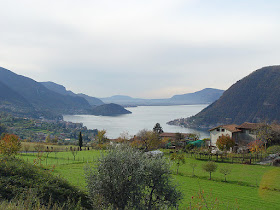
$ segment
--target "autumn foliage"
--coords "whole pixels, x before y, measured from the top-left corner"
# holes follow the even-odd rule
[[[9,156],[15,155],[20,149],[21,147],[21,143],[19,137],[13,134],[6,134],[1,138],[0,143],[0,154],[6,155]]]
[[[224,150],[228,150],[235,145],[235,141],[228,135],[223,135],[219,137],[216,143],[217,147],[219,148],[217,149]]]
[[[248,144],[248,146],[251,152],[255,152],[258,153],[264,149],[264,142],[260,140],[256,140],[251,142]]]

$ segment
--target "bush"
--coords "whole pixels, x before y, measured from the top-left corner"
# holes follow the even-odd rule
[[[280,153],[280,145],[276,145],[268,147],[266,152],[269,154],[273,154]]]
[[[217,140],[216,144],[219,150],[228,150],[235,145],[235,141],[228,135],[223,135],[221,136],[220,136]]]
[[[86,167],[86,177],[89,196],[96,208],[100,209],[108,207],[112,207],[114,209],[129,209],[133,208],[140,209],[158,209],[170,207],[176,207],[178,202],[181,197],[181,193],[177,191],[174,185],[171,181],[171,175],[169,166],[164,158],[150,158],[140,151],[127,146],[116,146],[109,150],[106,156],[101,157],[94,168]]]
[[[47,205],[51,202],[52,204],[56,203],[63,204],[69,200],[73,203],[77,203],[81,198],[81,204],[83,207],[90,208],[89,202],[85,194],[75,187],[72,186],[62,179],[54,176],[48,171],[15,158],[2,158],[0,164],[0,195],[1,199],[10,201],[20,194],[24,194],[27,190],[31,190],[38,199],[40,199],[40,203],[43,205]]]

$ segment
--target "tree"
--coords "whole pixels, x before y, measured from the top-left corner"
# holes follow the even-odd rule
[[[226,176],[231,173],[231,169],[229,167],[225,166],[220,169],[220,174],[221,172],[224,176],[225,180],[226,183]]]
[[[193,176],[195,176],[194,171],[197,166],[197,163],[193,162],[191,163],[190,164],[191,168],[192,166],[193,172]]]
[[[204,171],[209,172],[210,176],[210,181],[211,179],[211,173],[216,171],[217,167],[217,164],[216,163],[212,161],[208,161],[208,162],[202,165],[203,170],[206,170]]]
[[[75,160],[75,158],[78,153],[78,149],[77,151],[75,147],[74,149],[71,150],[71,152],[73,156],[74,162]]]
[[[248,144],[249,150],[252,152],[254,152],[258,154],[260,152],[264,149],[264,142],[260,140],[256,139],[258,140],[253,141]]]
[[[47,143],[50,143],[51,141],[50,134],[48,134],[45,139],[46,144]]]
[[[158,147],[161,143],[161,142],[157,134],[157,133],[143,129],[144,130],[139,131],[137,135],[137,140],[144,149],[146,151],[152,150],[153,149],[158,148]]]
[[[106,142],[107,140],[106,134],[106,130],[102,129],[104,130],[98,130],[98,132],[95,138],[98,144],[102,144]]]
[[[30,149],[30,144],[29,143],[25,143],[23,146],[24,151],[27,153]]]
[[[39,154],[39,153],[44,151],[45,146],[43,144],[39,143],[37,143],[34,147],[35,151]]]
[[[0,143],[0,153],[4,155],[11,156],[15,156],[13,155],[17,154],[21,147],[21,143],[19,137],[13,134],[6,134],[1,138]]]
[[[270,143],[273,136],[273,132],[272,127],[265,122],[265,123],[262,124],[257,130],[257,136],[258,140],[262,141],[264,143],[264,147],[266,151],[266,147],[267,143]]]
[[[95,203],[98,202],[98,206],[95,208],[101,208],[110,207],[114,209],[155,209],[171,207],[171,206],[175,207],[181,197],[181,193],[177,190],[171,180],[171,175],[169,167],[165,159],[159,158],[150,158],[140,151],[125,145],[110,148],[106,156],[101,157],[94,168],[86,167],[86,174],[87,187],[90,199]]]
[[[83,139],[81,131],[79,134],[79,144],[80,152],[82,149],[83,143]]]
[[[120,135],[118,139],[118,142],[121,143],[125,143],[130,142],[128,141],[132,138],[131,137],[127,131],[123,131]]]
[[[164,133],[163,132],[163,130],[160,124],[158,123],[156,123],[153,129],[154,132],[158,134]]]
[[[224,135],[220,136],[217,140],[216,144],[218,148],[219,149],[223,151],[224,150],[228,150],[232,147],[234,147],[235,143],[235,141],[228,135]]]
[[[177,173],[178,175],[179,166],[183,164],[185,164],[185,159],[184,154],[172,153],[171,157],[169,158],[176,163],[177,167]]]

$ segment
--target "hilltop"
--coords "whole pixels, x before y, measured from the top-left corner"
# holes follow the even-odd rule
[[[269,122],[276,121],[280,121],[280,66],[268,66],[257,70],[244,78],[238,81],[227,90],[223,94],[219,99],[204,109],[196,115],[188,118],[171,121],[169,124],[179,125],[187,127],[197,127],[206,128],[213,127],[220,124],[240,124],[246,121],[249,122],[260,122],[265,120]]]

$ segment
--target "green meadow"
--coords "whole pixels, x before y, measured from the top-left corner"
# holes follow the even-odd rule
[[[186,163],[180,166],[178,176],[176,173],[177,166],[171,162],[171,168],[173,172],[174,180],[183,193],[184,196],[178,209],[199,208],[200,204],[206,202],[208,208],[213,207],[219,209],[280,209],[280,167],[238,164],[222,163],[217,163],[218,167],[217,171],[212,174],[212,180],[209,180],[209,174],[202,170],[202,166],[206,161],[194,159],[196,158],[186,158]],[[46,153],[39,155],[36,153],[21,153],[19,157],[29,162],[41,165],[53,171],[54,174],[63,177],[72,184],[85,190],[86,186],[84,175],[84,167],[87,165],[93,165],[100,156],[107,152],[100,150],[91,150],[87,151],[80,151],[76,153],[75,160],[71,151],[66,152]],[[224,182],[224,175],[218,171],[224,166],[231,167],[231,172],[227,177],[227,182]],[[194,163],[198,164],[195,168],[193,177],[193,169],[189,163]],[[164,155],[168,158],[168,153]]]

